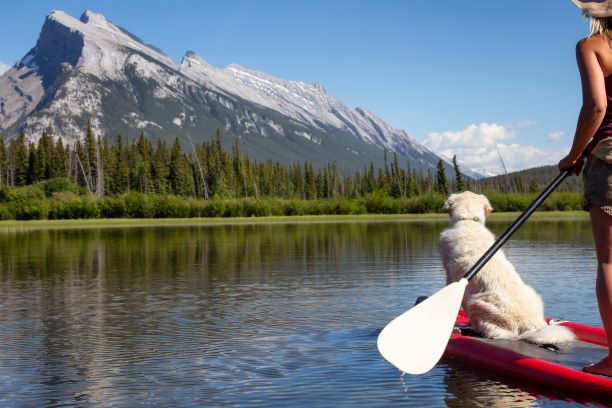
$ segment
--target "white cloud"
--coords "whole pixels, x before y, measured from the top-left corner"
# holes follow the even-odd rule
[[[6,64],[1,61],[0,62],[0,75],[1,75],[9,69],[11,68],[10,66]]]
[[[533,120],[522,120],[515,123],[514,126],[518,128],[526,128],[534,126],[537,124],[537,121]]]
[[[560,140],[565,137],[565,132],[563,131],[557,131],[551,133],[547,136],[547,140],[551,142],[556,142]]]
[[[568,148],[553,149],[545,150],[532,146],[519,143],[511,143],[516,136],[516,132],[504,126],[495,124],[482,123],[480,124],[472,124],[460,131],[447,131],[430,133],[423,144],[430,149],[440,155],[451,158],[456,155],[459,162],[471,169],[499,174],[503,173],[503,169],[500,154],[508,172],[545,165],[556,164],[567,152]]]

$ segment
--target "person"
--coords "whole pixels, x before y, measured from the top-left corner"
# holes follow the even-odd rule
[[[583,170],[584,190],[583,206],[590,216],[597,260],[596,295],[600,314],[608,343],[608,355],[600,361],[585,367],[583,371],[612,377],[612,0],[572,0],[590,20],[590,35],[579,41],[576,47],[576,56],[582,84],[582,107],[579,114],[572,146],[568,155],[559,162],[558,167],[560,171],[568,170],[577,176],[580,172],[582,151],[588,146],[591,150]]]

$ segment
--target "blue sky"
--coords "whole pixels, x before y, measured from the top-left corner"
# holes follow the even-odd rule
[[[405,129],[418,141],[443,154],[456,154],[465,165],[497,172],[501,170],[498,149],[510,170],[555,163],[570,146],[580,105],[580,86],[574,51],[576,42],[587,34],[587,24],[570,0],[459,1],[453,0],[400,1],[382,0],[289,1],[275,0],[174,1],[170,2],[131,1],[42,1],[3,2],[0,17],[0,65],[11,65],[33,47],[45,17],[51,9],[59,9],[77,17],[86,9],[104,14],[107,18],[161,49],[178,62],[186,50],[192,50],[217,67],[235,63],[282,78],[322,84],[330,95],[353,107],[365,107],[395,127]]]

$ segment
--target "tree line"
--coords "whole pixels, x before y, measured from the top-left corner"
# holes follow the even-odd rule
[[[310,161],[295,162],[287,166],[270,160],[260,162],[241,153],[239,138],[234,139],[229,150],[224,147],[223,137],[219,129],[211,141],[195,144],[190,139],[182,140],[177,137],[171,145],[161,138],[153,143],[142,134],[131,142],[118,135],[113,141],[95,136],[92,127],[88,125],[84,138],[71,145],[65,144],[60,137],[55,137],[49,127],[36,142],[28,141],[23,134],[6,142],[0,139],[0,185],[25,186],[56,178],[65,178],[90,193],[99,197],[136,192],[147,194],[165,194],[206,199],[215,198],[263,198],[268,197],[309,200],[363,197],[371,192],[380,192],[394,198],[408,198],[437,192],[442,194],[463,190],[465,184],[455,159],[455,179],[447,180],[443,164],[439,162],[436,174],[431,170],[411,169],[409,163],[402,167],[395,152],[390,160],[385,150],[383,166],[377,168],[372,161],[360,171],[344,175],[335,162],[316,169]]]
[[[556,169],[550,166],[475,181],[464,177],[455,156],[452,161],[455,176],[447,177],[444,163],[439,159],[435,171],[411,168],[409,162],[402,166],[396,153],[389,158],[386,150],[382,167],[371,162],[360,171],[345,175],[334,162],[318,169],[309,161],[291,163],[287,166],[270,160],[260,162],[241,153],[239,137],[226,144],[219,129],[212,140],[195,145],[190,138],[181,140],[177,137],[171,145],[161,138],[152,143],[142,132],[135,140],[127,140],[119,135],[112,141],[95,135],[90,125],[83,138],[70,145],[66,144],[48,128],[36,142],[28,140],[23,134],[6,142],[0,138],[0,185],[13,186],[25,186],[56,178],[64,178],[88,192],[99,197],[137,192],[145,194],[166,194],[204,199],[219,198],[275,198],[313,200],[318,199],[352,199],[378,192],[393,198],[407,198],[438,193],[443,196],[466,189],[487,194],[499,192],[506,193],[532,193],[540,191],[556,174]],[[560,186],[559,191],[580,191],[580,178],[571,178]]]

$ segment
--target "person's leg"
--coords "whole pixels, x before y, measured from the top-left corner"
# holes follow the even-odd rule
[[[598,265],[596,281],[596,294],[601,318],[608,342],[608,356],[601,361],[591,366],[585,367],[585,371],[603,375],[612,376],[612,217],[605,212],[599,207],[592,205],[589,210],[595,244]]]

